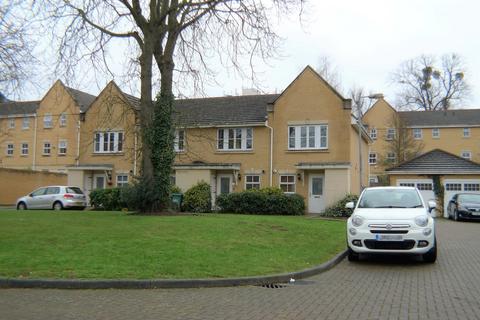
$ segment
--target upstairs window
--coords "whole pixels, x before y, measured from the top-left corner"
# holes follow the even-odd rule
[[[94,136],[94,153],[115,153],[123,151],[123,132],[97,132]]]
[[[392,152],[388,152],[387,154],[387,158],[386,158],[388,162],[393,163],[397,162],[396,161],[396,153]]]
[[[23,156],[27,156],[29,152],[29,147],[28,143],[22,143],[21,146],[21,155]]]
[[[14,144],[12,143],[8,143],[6,146],[6,155],[9,156],[13,156],[14,152]]]
[[[185,143],[185,131],[183,130],[177,130],[175,131],[174,148],[176,152],[180,152],[184,151]]]
[[[63,113],[60,115],[59,122],[60,127],[66,127],[67,123],[67,115],[64,113]]]
[[[29,129],[30,119],[29,117],[25,116],[24,118],[23,116],[22,123],[22,129]]]
[[[67,141],[65,140],[60,140],[58,146],[58,154],[61,155],[65,155],[67,152]]]
[[[44,124],[44,128],[51,128],[53,127],[53,123],[52,116],[50,113],[46,113],[48,114],[45,114],[43,120]]]
[[[11,117],[9,117],[8,122],[8,128],[10,129],[14,129],[15,127],[15,118]]]
[[[386,136],[386,140],[391,140],[395,139],[396,133],[396,129],[394,128],[388,128],[387,131]]]
[[[370,137],[372,140],[376,140],[377,138],[377,129],[375,128],[371,128],[370,131]]]
[[[370,153],[369,154],[369,164],[372,165],[376,165],[377,163],[377,153],[372,152]]]
[[[51,153],[51,143],[49,141],[45,141],[43,145],[43,155],[50,155]]]
[[[438,128],[432,128],[432,137],[435,138],[439,138],[440,136],[440,129]]]
[[[462,151],[461,153],[461,157],[468,160],[471,160],[472,156],[471,151]]]
[[[230,129],[218,129],[217,136],[217,148],[220,150],[251,150],[253,147],[253,128],[232,128]]]
[[[422,134],[422,129],[420,128],[414,128],[413,131],[413,138],[416,140],[421,140],[423,135]]]
[[[288,141],[288,149],[293,150],[323,149],[328,149],[328,125],[307,125],[305,126],[289,126],[288,129],[289,136]]]
[[[463,137],[466,138],[470,137],[470,128],[463,128]]]

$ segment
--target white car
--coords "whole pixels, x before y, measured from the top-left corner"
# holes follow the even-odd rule
[[[432,263],[436,261],[437,253],[437,247],[435,233],[435,223],[430,214],[435,207],[435,201],[425,204],[419,191],[412,187],[374,187],[367,188],[362,192],[356,205],[352,202],[347,203],[345,207],[355,209],[347,222],[348,260],[353,261],[359,260],[359,254],[415,254],[422,255],[424,261]]]
[[[18,199],[16,203],[17,210],[36,209],[46,209],[61,210],[71,208],[76,208],[82,210],[87,206],[86,198],[83,192],[80,188],[73,186],[45,186],[37,189],[25,196]]]

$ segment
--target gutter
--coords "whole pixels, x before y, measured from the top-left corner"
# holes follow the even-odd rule
[[[81,124],[80,115],[79,113],[79,118],[77,124],[77,150],[76,159],[76,163],[77,167],[79,165],[80,147],[80,138]]]
[[[33,153],[33,157],[32,170],[35,170],[36,168],[36,153],[37,135],[37,121],[38,117],[37,114],[34,114],[34,130]]]
[[[266,121],[265,120],[265,125],[269,130],[270,128],[270,150],[269,169],[269,186],[272,187],[273,185],[273,147],[274,131],[273,127],[269,126],[268,123],[268,117]]]

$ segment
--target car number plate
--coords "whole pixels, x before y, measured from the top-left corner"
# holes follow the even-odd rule
[[[480,212],[478,211],[470,213],[474,216],[480,216]]]
[[[402,241],[403,239],[402,235],[398,235],[384,234],[377,234],[376,236],[376,240],[379,241]]]

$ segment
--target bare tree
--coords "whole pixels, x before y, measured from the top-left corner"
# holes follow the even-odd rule
[[[437,59],[433,56],[421,56],[404,62],[392,76],[392,80],[399,85],[398,98],[397,107],[425,110],[446,110],[457,106],[463,102],[469,97],[470,89],[468,83],[465,79],[465,66],[461,57],[456,54],[448,54],[442,56],[440,60],[440,66],[436,66]]]
[[[12,94],[18,91],[30,78],[33,72],[34,66],[36,60],[32,52],[35,42],[27,32],[29,25],[30,17],[25,16],[28,6],[27,1],[15,0],[0,3],[0,92],[7,94]]]
[[[383,160],[383,162],[386,167],[394,165],[396,163],[401,163],[409,160],[417,156],[422,152],[424,145],[422,141],[414,139],[413,133],[411,128],[408,128],[407,123],[396,113],[392,115],[388,121],[388,127],[386,134],[387,145],[386,145],[384,154],[387,155]],[[388,153],[392,154],[395,158],[388,158]],[[392,130],[393,129],[389,134],[388,130]]]
[[[316,70],[334,89],[340,93],[343,91],[341,76],[338,68],[329,56],[320,56],[317,65]]]
[[[142,177],[146,180],[154,179],[163,190],[163,184],[169,185],[170,170],[173,159],[173,131],[171,123],[172,114],[174,71],[178,74],[187,74],[195,79],[195,83],[201,85],[201,76],[213,72],[208,64],[209,58],[216,54],[219,62],[231,66],[241,74],[245,74],[239,59],[246,56],[250,64],[250,76],[254,77],[254,67],[255,57],[267,59],[274,55],[280,39],[271,26],[271,18],[299,8],[301,13],[305,0],[240,1],[228,0],[151,0],[147,1],[133,0],[49,0],[48,14],[55,26],[55,33],[63,35],[59,38],[60,63],[66,66],[67,73],[73,73],[86,60],[110,70],[107,53],[113,49],[115,44],[114,39],[123,39],[128,43],[136,54],[132,59],[139,70],[140,78],[140,124],[142,132]],[[169,194],[162,191],[160,197],[152,201],[144,210],[154,211],[162,208]],[[157,96],[157,102],[153,103],[152,91],[153,87],[153,76],[157,70],[160,78],[160,90]],[[150,189],[155,188],[153,183]]]

